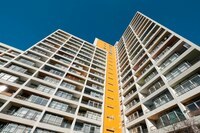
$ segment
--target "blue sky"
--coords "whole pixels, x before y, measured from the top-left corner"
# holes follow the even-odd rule
[[[0,41],[7,44],[18,48],[24,50],[31,46],[43,38],[57,29],[62,29],[66,31],[90,42],[93,42],[94,38],[97,37],[112,44],[119,39],[137,10],[141,12],[190,40],[196,44],[200,44],[200,15],[199,0],[7,0],[1,1],[0,16]]]

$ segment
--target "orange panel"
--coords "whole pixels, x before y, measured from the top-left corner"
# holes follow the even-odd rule
[[[116,54],[115,47],[103,41],[98,39],[96,43],[96,46],[105,50],[108,52],[107,60],[106,79],[105,97],[104,110],[104,119],[103,132],[106,133],[112,133],[110,132],[120,133],[122,132],[121,125],[120,110],[119,91],[118,84],[117,65]]]

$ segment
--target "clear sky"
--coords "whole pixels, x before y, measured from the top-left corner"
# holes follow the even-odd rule
[[[5,0],[1,0],[0,15],[0,41],[7,44],[18,48],[24,50],[31,46],[43,38],[57,29],[61,29],[77,36],[90,42],[93,42],[94,38],[96,37],[113,44],[119,39],[137,10],[141,12],[162,24],[186,38],[197,44],[200,44],[200,0]]]

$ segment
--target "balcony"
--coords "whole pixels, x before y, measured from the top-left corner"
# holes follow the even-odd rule
[[[64,72],[56,69],[52,67],[46,65],[46,66],[43,67],[43,71],[44,70],[51,73],[62,77],[64,74]]]
[[[21,84],[25,83],[26,79],[22,77],[17,76],[2,72],[0,74],[0,79],[6,81],[13,83],[16,83],[21,85]]]
[[[76,108],[73,104],[72,104],[61,102],[55,100],[51,101],[51,103],[49,105],[49,107],[54,109],[69,113],[74,114],[75,114]]]
[[[80,59],[75,59],[75,62],[79,63],[86,66],[90,66],[90,63],[84,61]]]
[[[15,64],[12,64],[8,66],[9,68],[10,69],[17,72],[29,75],[32,75],[35,71],[36,70],[29,69],[25,67],[20,66]]]
[[[124,91],[128,90],[128,88],[134,84],[134,81],[130,81],[123,89],[124,89]]]
[[[36,64],[36,63],[28,59],[23,58],[19,58],[19,60],[18,61],[27,65],[32,66],[34,67]]]
[[[155,77],[158,73],[157,71],[153,71],[153,72],[148,75],[148,76],[144,78],[144,84],[145,84]]]
[[[92,67],[92,68],[96,70],[104,73],[105,71],[105,70],[93,64]]]
[[[84,77],[85,78],[87,74],[81,71],[70,68],[69,71],[70,72],[81,77]]]
[[[100,84],[104,84],[104,80],[101,79],[91,75],[91,73],[88,78],[89,79],[96,82]]]
[[[41,112],[33,109],[31,109],[24,107],[19,107],[11,106],[13,107],[9,107],[11,108],[2,112],[3,113],[9,115],[15,116],[18,117],[27,119],[37,121],[37,120],[41,114]]]
[[[68,79],[79,83],[84,84],[85,82],[86,81],[81,78],[74,76],[70,74],[67,74],[66,77],[66,79]]]
[[[49,99],[33,94],[32,94],[29,92],[24,92],[21,94],[15,96],[17,97],[14,97],[23,101],[27,101],[33,103],[44,106],[47,104],[48,100]]]
[[[84,94],[86,94],[91,96],[95,98],[102,99],[103,99],[103,95],[101,93],[93,91],[87,88],[85,88]]]
[[[64,128],[70,128],[71,126],[72,121],[68,120],[69,119],[62,116],[54,115],[49,113],[45,113],[43,118],[42,118],[41,122],[56,126]]]
[[[50,40],[45,39],[45,40],[42,41],[42,44],[48,45],[49,47],[54,48],[59,48],[59,46],[54,42],[53,42]]]
[[[190,117],[192,117],[200,115],[200,101],[198,97],[196,99],[190,100],[186,106],[187,111]]]
[[[47,39],[52,42],[56,44],[61,45],[64,43],[59,40],[55,39],[51,37],[48,37]],[[54,46],[55,46],[55,45],[54,44]]]
[[[128,92],[124,97],[125,97],[124,101],[126,101],[126,99],[128,99],[130,97],[137,91],[136,88],[134,88]]]
[[[154,110],[167,103],[168,103],[168,102],[173,100],[173,98],[169,92],[170,91],[166,91],[162,92],[150,99],[143,104],[147,107],[147,110],[144,111],[147,113]]]
[[[66,40],[67,39],[62,39],[64,38],[59,36],[61,35],[59,35],[55,33],[56,34],[51,35],[53,36],[50,36],[64,43]]]
[[[86,100],[82,99],[82,103],[91,107],[98,108],[96,109],[101,109],[102,107],[102,103],[101,103],[91,100],[87,99],[89,100],[84,99]]]
[[[160,70],[162,71],[164,69],[174,61],[179,57],[179,54],[177,53],[175,53],[172,55],[165,61],[160,65]]]
[[[97,126],[92,124],[84,123],[76,122],[74,129],[74,131],[72,132],[77,133],[100,133],[100,126]]]
[[[75,94],[67,92],[68,91],[61,90],[59,89],[56,93],[55,95],[62,98],[70,100],[77,102],[79,101],[79,96]]]
[[[103,86],[98,85],[89,81],[87,81],[87,85],[92,88],[94,89],[102,92],[103,90]]]
[[[127,123],[128,123],[144,115],[143,114],[143,113],[141,109],[139,110],[138,110],[130,115],[128,117],[127,115],[128,119]]]
[[[54,94],[52,93],[56,90],[54,88],[40,83],[37,81],[32,80],[32,81],[25,85],[33,89],[43,92],[50,94]]]
[[[87,51],[88,52],[88,53],[85,52],[86,50],[83,50],[83,47],[79,53],[81,53],[81,54],[90,58],[92,58],[93,55],[89,54],[87,54],[90,53],[90,51]]]
[[[91,60],[91,59],[86,57],[86,56],[78,54],[80,55],[76,56],[84,60],[85,61],[90,62]]]
[[[65,59],[67,58],[63,58],[57,55],[54,55],[53,59],[55,59],[65,64],[70,64],[71,62],[72,61]]]
[[[164,84],[164,83],[161,79],[156,82],[154,83],[156,84],[154,84],[148,88],[147,96],[151,95],[153,93],[163,86]]]
[[[7,123],[5,124],[0,124],[1,129],[0,130],[1,133],[10,133],[14,131],[16,132],[14,133],[30,133],[32,128],[24,125],[12,123]]]
[[[132,107],[138,103],[139,103],[139,99],[134,99],[126,105],[126,110],[130,109]]]
[[[169,81],[173,79],[182,73],[186,70],[191,67],[191,64],[188,62],[182,62],[182,63],[177,66],[177,67],[172,70],[167,74],[166,75],[166,79]]]
[[[187,92],[199,86],[200,86],[200,74],[195,74],[194,76],[190,77],[179,84],[180,85],[175,86],[174,91],[175,89],[175,91],[178,96],[182,95]]]
[[[70,90],[76,90],[77,86],[64,81],[61,83],[61,86],[66,88]]]
[[[74,59],[73,55],[71,55],[62,51],[59,51],[56,53],[62,57],[66,58],[70,60],[73,60]]]
[[[152,55],[163,45],[163,43],[167,42],[165,41],[169,39],[168,38],[172,35],[169,33],[165,35],[166,36],[161,39],[163,40],[159,40],[161,41],[155,46],[157,47],[153,47],[155,48],[149,53]]]
[[[137,76],[137,78],[139,78],[144,75],[145,73],[150,70],[150,68],[152,68],[153,65],[152,64],[151,62],[146,65],[142,67],[142,69],[141,66],[140,66],[140,68],[138,68],[138,72],[136,71],[136,76]],[[141,67],[141,70],[140,70]]]
[[[84,109],[80,109],[78,113],[78,115],[84,117],[95,120],[100,121],[101,121],[101,115],[102,114],[91,111],[89,111]]]
[[[179,108],[175,108],[175,109],[170,110],[166,112],[163,114],[158,114],[157,116],[157,120],[155,120],[156,125],[155,126],[157,129],[165,127],[176,123],[181,121],[185,120],[185,117]]]
[[[147,124],[142,123],[138,125],[133,127],[130,129],[129,128],[129,133],[148,133],[148,131],[146,125]]]

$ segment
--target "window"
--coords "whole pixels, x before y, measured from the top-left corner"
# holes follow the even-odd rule
[[[175,87],[176,94],[179,96],[195,88],[200,85],[200,75],[198,74],[195,75],[191,77],[188,77],[190,78],[182,82],[178,85]]]
[[[68,104],[56,101],[52,101],[49,106],[49,107],[59,110],[63,111],[67,111],[68,105]]]
[[[20,57],[19,62],[21,62],[28,65],[33,66],[35,65],[35,63],[26,59],[22,58],[21,59]]]
[[[16,65],[12,65],[8,68],[17,72],[24,73],[28,70],[24,68]]]
[[[28,99],[28,101],[34,103],[45,106],[47,104],[48,100],[48,99],[40,97],[35,95],[31,95]]]
[[[76,86],[68,83],[66,82],[62,82],[61,86],[68,88],[68,89],[75,90]]]
[[[56,67],[63,69],[67,69],[67,67],[60,64],[55,64]]]
[[[20,125],[12,123],[7,124],[6,127],[5,125],[1,131],[3,133],[30,133],[31,132],[31,128],[29,127],[23,126],[25,125]]]
[[[40,56],[30,53],[26,54],[30,57],[34,58],[35,59],[40,60],[42,58]]]
[[[189,111],[192,112],[198,110],[200,110],[200,100],[193,102],[189,104],[186,106]]]
[[[59,82],[59,80],[51,77],[49,76],[47,76],[43,79],[46,81],[51,83],[52,84],[58,84]]]
[[[52,69],[48,72],[61,76],[65,75],[64,74],[64,73],[54,69]]]
[[[65,118],[57,116],[50,114],[45,114],[45,115],[42,120],[42,122],[48,123],[53,125],[60,126],[61,126],[62,123],[64,119]]]
[[[161,127],[164,127],[169,125],[172,124],[176,123],[180,121],[185,120],[185,118],[181,111],[179,110],[181,109],[174,109],[174,110],[164,115],[163,115],[159,118],[162,124]]]
[[[184,62],[182,63],[177,67],[171,71],[171,72],[166,75],[166,79],[169,81],[173,79],[177,76],[179,75],[190,67],[190,64],[188,62]]]
[[[100,133],[100,127],[93,125],[88,124],[84,124],[83,128],[83,132],[86,133]]]
[[[72,99],[72,97],[73,95],[64,91],[59,90],[56,92],[56,96],[57,96],[68,99]]]
[[[0,77],[3,81],[4,80],[11,82],[16,82],[14,81],[18,80],[19,77],[18,77],[8,74],[2,72],[0,73]]]
[[[88,118],[96,120],[101,121],[101,114],[90,111],[86,111],[86,114],[84,116]]]
[[[40,84],[36,89],[43,92],[51,94],[54,92],[54,89],[50,87]]]
[[[19,117],[28,119],[33,120],[37,120],[41,113],[41,112],[34,110],[23,107],[21,108],[14,113],[14,116],[18,116]]]
[[[156,108],[170,101],[170,97],[166,94],[160,96],[154,100],[153,99],[153,103],[155,107]]]

